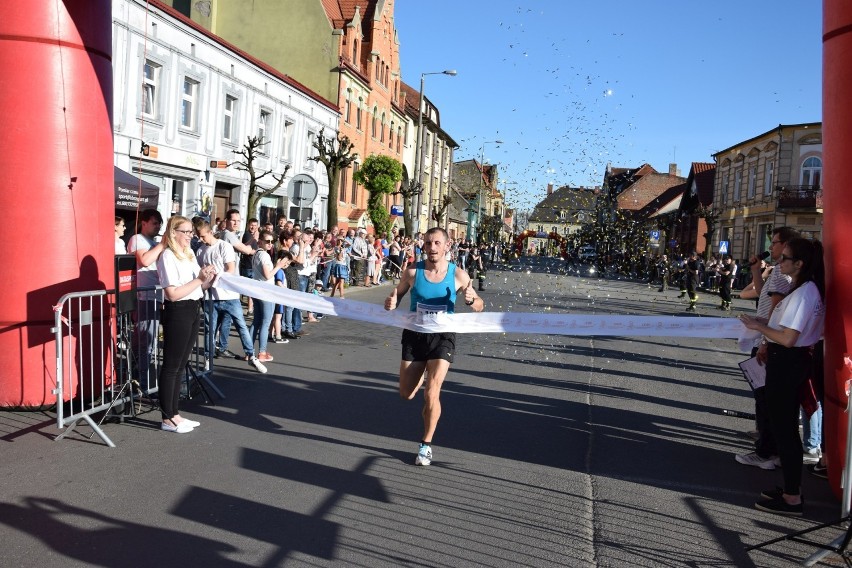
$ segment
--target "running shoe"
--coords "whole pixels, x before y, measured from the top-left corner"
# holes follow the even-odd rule
[[[415,460],[415,465],[426,466],[430,465],[433,457],[431,447],[430,445],[420,443],[419,451]]]

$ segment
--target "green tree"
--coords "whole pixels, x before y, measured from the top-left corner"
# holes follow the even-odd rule
[[[280,188],[290,168],[289,164],[285,166],[284,171],[280,176],[275,174],[272,170],[260,171],[255,167],[255,162],[262,153],[262,148],[267,144],[262,137],[248,137],[246,143],[241,150],[235,152],[241,159],[229,164],[235,166],[237,170],[247,172],[249,176],[249,189],[247,209],[247,217],[252,217],[258,215],[258,207],[261,199],[271,194]],[[264,188],[259,185],[259,181],[270,175],[275,180],[275,184],[268,188]]]
[[[400,162],[388,156],[373,154],[366,158],[354,176],[355,181],[365,187],[369,193],[368,204],[368,213],[375,228],[376,234],[390,232],[390,218],[389,213],[382,203],[383,197],[394,193],[397,185],[402,177],[402,166]]]
[[[340,172],[351,165],[358,157],[358,153],[352,153],[354,145],[347,136],[343,136],[338,132],[335,137],[326,137],[322,128],[313,143],[313,147],[317,150],[317,155],[308,159],[324,164],[326,171],[329,187],[329,192],[327,206],[327,231],[338,225],[337,211],[340,192]]]

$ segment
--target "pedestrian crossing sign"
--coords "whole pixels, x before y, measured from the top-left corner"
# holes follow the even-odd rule
[[[719,248],[719,254],[728,254],[729,248],[729,241],[720,241]]]

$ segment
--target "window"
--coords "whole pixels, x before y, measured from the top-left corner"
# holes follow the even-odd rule
[[[362,105],[363,99],[359,99],[358,107],[356,109],[356,129],[360,131],[362,128]]]
[[[354,204],[357,203],[357,182],[354,180],[359,169],[359,163],[353,163],[353,173],[351,185],[351,196],[350,203]]]
[[[282,141],[282,152],[281,156],[284,161],[292,161],[292,139],[294,128],[294,122],[285,119],[284,123]]]
[[[402,129],[400,126],[397,130],[397,135],[396,150],[398,153],[402,150],[401,149]]]
[[[351,101],[349,96],[347,94],[347,97],[345,101],[345,109],[344,114],[346,123],[350,123],[351,117]]]
[[[389,137],[389,148],[393,150],[394,140],[394,121],[391,121],[389,131],[388,129]]]
[[[157,118],[158,101],[161,71],[162,67],[146,59],[144,66],[143,73],[143,84],[142,115],[148,118]]]
[[[723,185],[722,192],[720,198],[720,208],[724,208],[727,202],[729,190],[729,181],[726,176]]]
[[[764,193],[764,195],[771,195],[773,191],[774,177],[774,161],[767,161],[765,165]]]
[[[380,142],[384,142],[385,136],[385,113],[382,113],[382,115],[380,125]]]
[[[226,94],[224,107],[223,130],[223,140],[230,142],[235,142],[235,120],[237,104],[237,98]]]
[[[378,111],[377,107],[374,107],[373,111],[372,124],[372,136],[374,139],[377,135],[378,125]]]
[[[267,110],[261,109],[260,111],[258,123],[257,137],[263,142],[268,142],[269,127],[271,123],[271,117],[272,113]],[[264,150],[263,153],[267,153]]]
[[[734,189],[733,202],[738,203],[741,198],[741,190],[743,173],[741,168],[738,168],[735,172]]]
[[[348,176],[349,168],[343,168],[340,172],[339,186],[337,186],[345,191],[348,184]],[[343,200],[343,196],[338,196],[338,200],[341,201]]]
[[[757,165],[753,165],[749,167],[748,190],[748,198],[754,198],[756,191]]]
[[[358,41],[354,39],[352,46],[352,61],[353,63],[357,62],[358,58]]]
[[[821,178],[822,162],[820,158],[814,157],[813,156],[806,159],[802,165],[801,180],[801,185],[806,186],[813,186],[817,187],[821,185]]]
[[[197,122],[196,115],[199,82],[186,77],[184,79],[181,100],[181,114],[180,123],[182,127],[186,129],[195,130]]]
[[[314,144],[315,144],[317,137],[316,133],[310,130],[307,135],[308,148],[307,149],[306,156],[309,158],[316,156],[319,153]]]

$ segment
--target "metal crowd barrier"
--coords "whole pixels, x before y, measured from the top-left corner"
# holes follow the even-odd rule
[[[55,323],[53,329],[56,347],[56,388],[57,428],[66,430],[54,438],[58,441],[74,431],[78,425],[86,422],[109,447],[116,447],[101,427],[102,422],[109,417],[125,418],[136,415],[137,405],[147,397],[150,401],[158,390],[157,380],[162,360],[162,348],[159,322],[162,295],[159,288],[139,288],[136,310],[126,313],[116,313],[115,290],[100,290],[65,294],[54,307]],[[194,379],[208,401],[212,401],[202,381],[224,399],[223,395],[211,380],[212,362],[204,346],[209,344],[207,319],[202,317],[201,330],[185,372],[186,397],[192,397]],[[101,413],[100,421],[94,417]]]

